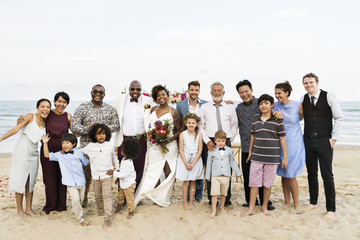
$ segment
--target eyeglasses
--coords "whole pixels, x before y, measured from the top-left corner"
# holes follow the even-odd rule
[[[104,93],[104,91],[100,91],[94,90],[91,92],[95,95],[100,94],[98,95],[103,95]]]
[[[135,91],[135,90],[139,92],[141,91],[141,88],[130,88],[131,91]]]

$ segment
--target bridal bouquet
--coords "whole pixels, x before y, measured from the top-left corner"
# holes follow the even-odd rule
[[[173,129],[172,125],[170,124],[170,120],[167,119],[163,121],[159,120],[154,122],[154,126],[153,127],[150,123],[149,128],[150,129],[147,133],[148,141],[152,144],[160,145],[165,142],[170,142],[171,137],[171,133]],[[169,151],[167,147],[165,146],[166,147],[161,147],[162,154],[164,155]]]

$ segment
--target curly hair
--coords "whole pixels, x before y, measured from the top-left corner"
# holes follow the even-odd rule
[[[130,159],[134,160],[140,152],[141,148],[140,144],[134,139],[130,138],[124,141],[122,147],[123,145],[122,152],[126,159]]]
[[[160,91],[164,90],[169,98],[169,95],[170,97],[169,92],[166,88],[166,87],[159,84],[155,86],[154,86],[151,91],[151,95],[153,99],[154,102],[157,102],[157,96]]]
[[[106,141],[110,141],[111,137],[111,131],[109,127],[107,125],[103,124],[95,124],[95,125],[91,127],[89,134],[92,143],[93,142],[97,142],[96,137],[97,132],[99,131],[99,133],[105,133],[106,135]],[[100,132],[99,130],[100,128]]]
[[[200,122],[201,118],[194,113],[186,113],[184,116],[183,121],[183,125],[184,123],[182,131],[188,130],[187,129],[187,128],[186,124],[188,120],[189,119],[193,119],[198,123]],[[198,134],[199,129],[197,125],[195,128],[195,138],[194,140],[195,142]]]

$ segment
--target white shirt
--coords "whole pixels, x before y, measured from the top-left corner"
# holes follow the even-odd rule
[[[188,105],[189,113],[194,113],[198,116],[200,116],[200,101],[198,98],[198,102],[195,108],[193,108],[192,104],[191,106],[188,98],[188,100]]]
[[[327,102],[331,109],[333,120],[333,128],[331,136],[331,139],[336,140],[336,141],[340,139],[341,132],[343,119],[341,108],[339,103],[337,99],[333,93],[327,92]],[[320,88],[314,96],[314,105],[316,105],[322,90]],[[304,99],[304,95],[302,95],[300,102],[302,103]],[[311,102],[311,96],[308,92],[308,95]]]
[[[203,104],[200,109],[200,117],[201,119],[199,129],[203,136],[203,140],[206,144],[210,141],[210,137],[214,137],[215,134],[218,130],[215,102],[211,101],[210,102]],[[227,104],[224,102],[222,102],[219,107],[220,111],[220,115],[222,127],[223,130],[232,142],[238,132],[238,122],[236,112],[234,106],[231,104]]]
[[[92,179],[97,180],[112,177],[106,174],[106,171],[114,168],[113,163],[117,171],[119,168],[119,162],[115,152],[114,145],[107,141],[103,143],[98,143],[90,142],[86,147],[82,149],[84,153],[88,155],[90,160],[90,164]]]
[[[135,136],[139,134],[143,134],[146,131],[144,127],[144,120],[143,116],[144,112],[144,108],[142,99],[142,95],[138,98],[138,102],[130,102],[131,96],[127,95],[125,102],[123,113],[121,128],[122,131],[124,136]]]
[[[136,183],[136,174],[133,163],[133,160],[129,159],[126,160],[123,158],[120,164],[120,168],[119,171],[114,171],[113,175],[115,179],[116,178],[119,178],[120,183],[120,187],[121,189],[125,189],[129,188],[132,184]]]

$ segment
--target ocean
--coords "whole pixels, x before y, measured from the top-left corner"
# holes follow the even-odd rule
[[[356,145],[360,146],[360,102],[358,101],[352,102],[340,102],[341,107],[343,112],[344,119],[341,138],[338,143],[344,145]],[[21,115],[31,112],[35,112],[36,105],[36,101],[0,101],[0,136],[4,135],[6,132],[16,125],[16,119]],[[18,136],[13,136],[0,143],[0,153],[7,153],[12,152],[13,148]],[[73,114],[76,109],[83,101],[71,101],[66,111]],[[237,142],[236,143],[240,142],[238,135],[233,142]],[[111,106],[114,102],[110,101],[108,102]]]

